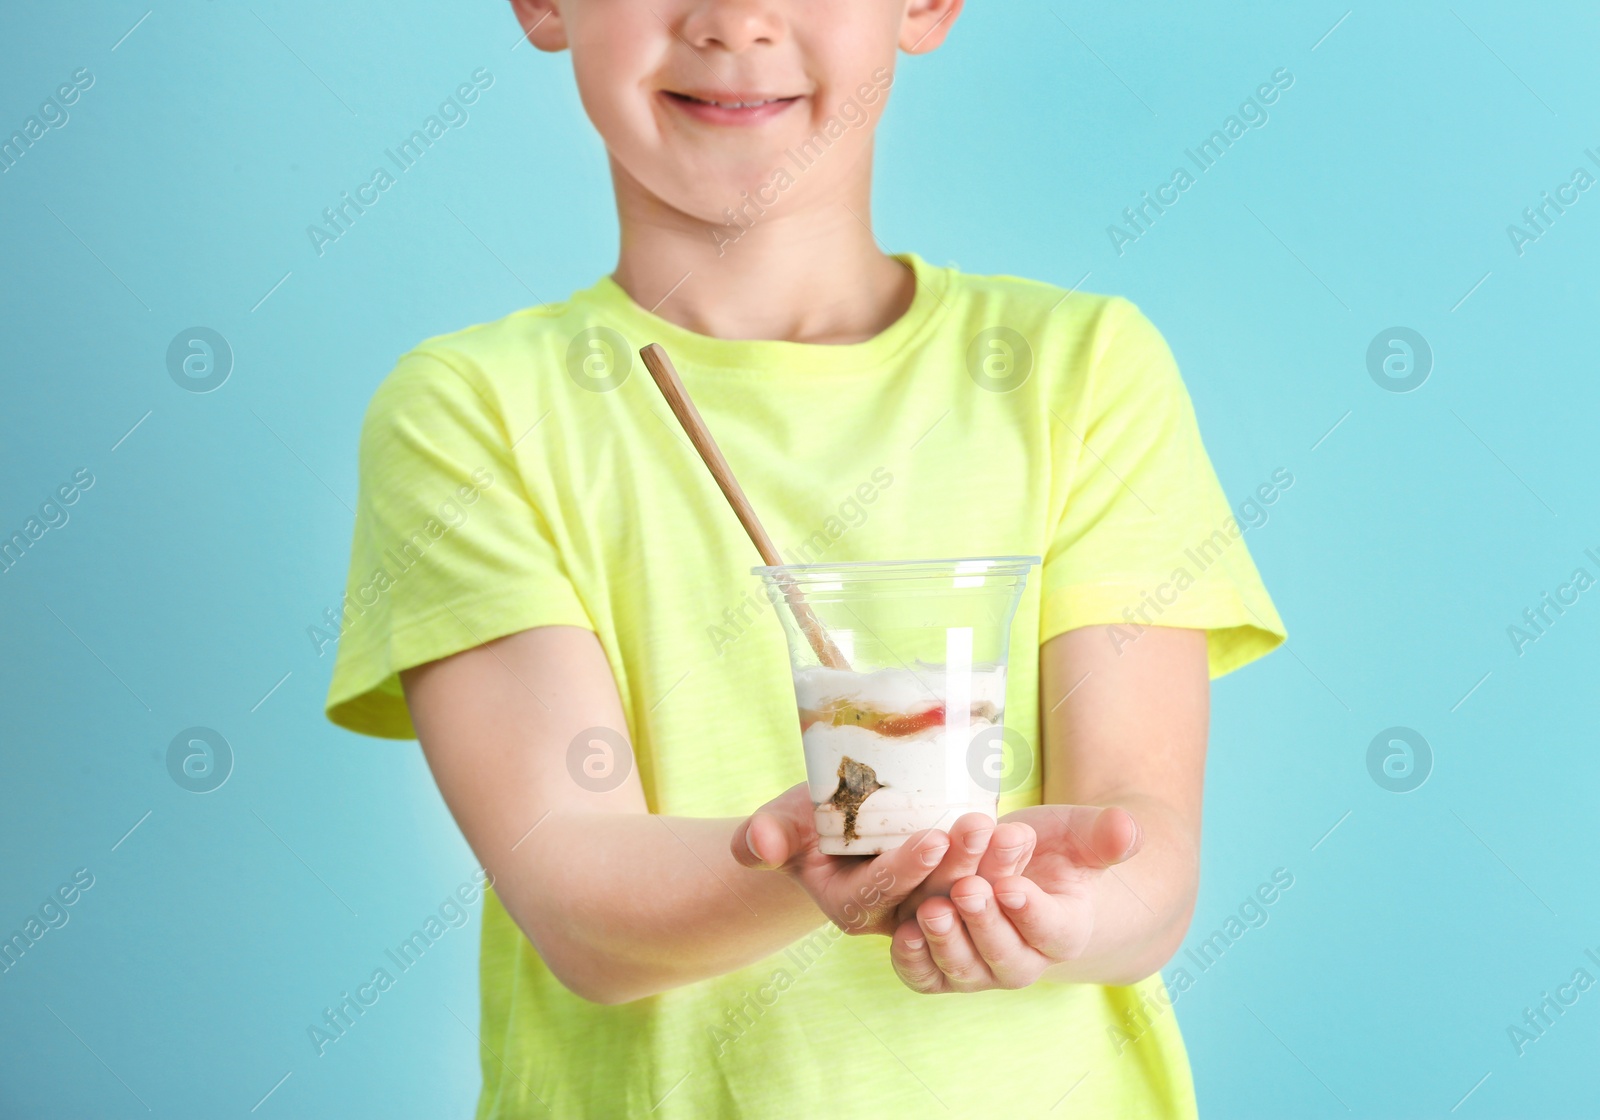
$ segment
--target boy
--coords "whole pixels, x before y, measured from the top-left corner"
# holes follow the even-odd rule
[[[482,933],[482,1093],[477,1116],[837,1117],[1194,1115],[1188,1062],[1157,970],[1181,942],[1195,898],[1209,680],[1276,646],[1284,633],[1226,506],[1169,350],[1130,303],[1008,278],[971,277],[880,251],[868,226],[872,144],[897,57],[938,47],[962,0],[512,0],[532,44],[570,53],[584,107],[607,145],[622,229],[617,270],[571,299],[423,343],[381,385],[365,420],[348,615],[328,703],[332,720],[365,733],[420,740],[444,797],[493,882]],[[1029,743],[997,824],[976,813],[870,860],[817,854],[784,642],[749,570],[759,559],[634,357],[646,342],[662,342],[772,536],[793,559],[834,560],[1042,554],[1015,620],[1007,723]]]

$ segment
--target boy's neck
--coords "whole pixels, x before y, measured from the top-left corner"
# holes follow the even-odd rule
[[[908,268],[880,250],[870,229],[870,174],[855,176],[834,196],[805,201],[780,198],[742,232],[738,226],[715,227],[671,207],[643,187],[613,160],[612,173],[617,195],[621,240],[619,263],[612,277],[636,303],[670,322],[700,334],[729,339],[771,339],[820,344],[849,344],[875,337],[907,311],[915,293],[915,278]],[[870,153],[862,162],[870,170]]]

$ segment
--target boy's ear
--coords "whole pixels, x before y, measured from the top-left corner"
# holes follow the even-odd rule
[[[963,7],[963,0],[906,0],[906,7],[901,29],[900,48],[910,55],[931,52],[943,43],[950,29]]]
[[[553,52],[564,50],[568,45],[562,18],[556,6],[556,0],[511,0],[512,7],[524,30],[525,37],[539,50]]]

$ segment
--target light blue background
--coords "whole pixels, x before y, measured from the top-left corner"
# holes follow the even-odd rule
[[[1600,191],[1590,191],[1519,257],[1505,228],[1600,148],[1594,65],[1600,16],[1577,2],[1523,10],[1466,1],[1356,8],[1339,4],[972,4],[945,50],[903,64],[881,142],[876,224],[884,244],[945,262],[1129,295],[1165,331],[1182,365],[1224,486],[1237,503],[1281,466],[1296,480],[1247,539],[1292,632],[1288,649],[1216,685],[1203,882],[1191,947],[1282,866],[1295,884],[1177,1003],[1207,1116],[1594,1116],[1600,989],[1591,990],[1519,1057],[1506,1029],[1597,951],[1595,669],[1600,590],[1589,592],[1519,657],[1505,630],[1597,550],[1595,338]],[[70,117],[0,178],[4,321],[0,529],[9,536],[79,467],[98,481],[0,582],[4,762],[0,930],[10,933],[80,866],[96,884],[0,982],[0,1113],[9,1116],[372,1116],[464,1116],[476,1094],[476,918],[448,935],[321,1058],[305,1031],[474,869],[415,748],[335,731],[319,715],[330,667],[305,633],[341,595],[356,485],[354,444],[364,404],[397,355],[419,339],[584,287],[614,262],[615,230],[602,151],[577,106],[567,62],[520,46],[505,4],[167,4],[121,4],[5,10],[0,134],[15,129],[78,66],[96,75]],[[452,131],[319,259],[303,231],[478,66],[495,75],[464,127]],[[1120,257],[1105,230],[1280,66],[1296,81],[1254,129]],[[167,742],[191,724],[218,728],[237,754],[230,780],[202,797],[168,778]],[[1421,331],[1435,352],[1431,377],[1414,393],[1384,392],[1367,374],[1368,342],[1394,324]],[[230,340],[236,368],[216,393],[184,392],[165,370],[169,340],[198,323]],[[1416,728],[1433,748],[1432,775],[1413,793],[1388,793],[1368,775],[1368,741],[1392,724]]]

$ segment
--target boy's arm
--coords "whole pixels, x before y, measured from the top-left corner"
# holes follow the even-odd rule
[[[970,876],[951,886],[948,898],[909,899],[916,915],[897,930],[891,955],[905,983],[917,991],[940,992],[1023,986],[1038,979],[1127,985],[1155,973],[1177,949],[1188,927],[1197,893],[1202,796],[1209,707],[1206,635],[1200,630],[1149,627],[1134,640],[1114,640],[1109,627],[1090,626],[1058,636],[1042,647],[1040,685],[1043,732],[1044,804],[1005,815],[992,843],[1028,843],[1034,853],[1022,877]]]
[[[1040,650],[1046,753],[1044,802],[1119,807],[1130,813],[1143,834],[1137,853],[1099,877],[1094,899],[1095,929],[1078,959],[1047,972],[1046,979],[1122,984],[1137,982],[1157,971],[1177,950],[1190,924],[1198,888],[1204,776],[1209,722],[1209,679],[1205,631],[1150,626],[1134,640],[1114,639],[1112,627],[1095,626],[1062,634]],[[1066,820],[1058,816],[1050,824],[1065,829]]]
[[[616,789],[585,731],[626,727],[612,674],[596,636],[578,627],[550,626],[518,633],[400,674],[414,725],[442,794],[509,913],[559,980],[573,992],[598,1003],[626,1002],[737,969],[767,957],[830,919],[850,933],[892,932],[896,905],[939,864],[949,845],[944,833],[931,833],[872,861],[820,859],[802,878],[741,866],[734,853],[745,818],[699,819],[650,814],[632,756],[611,760],[630,769]],[[795,828],[808,827],[813,807],[800,786],[783,802]]]

